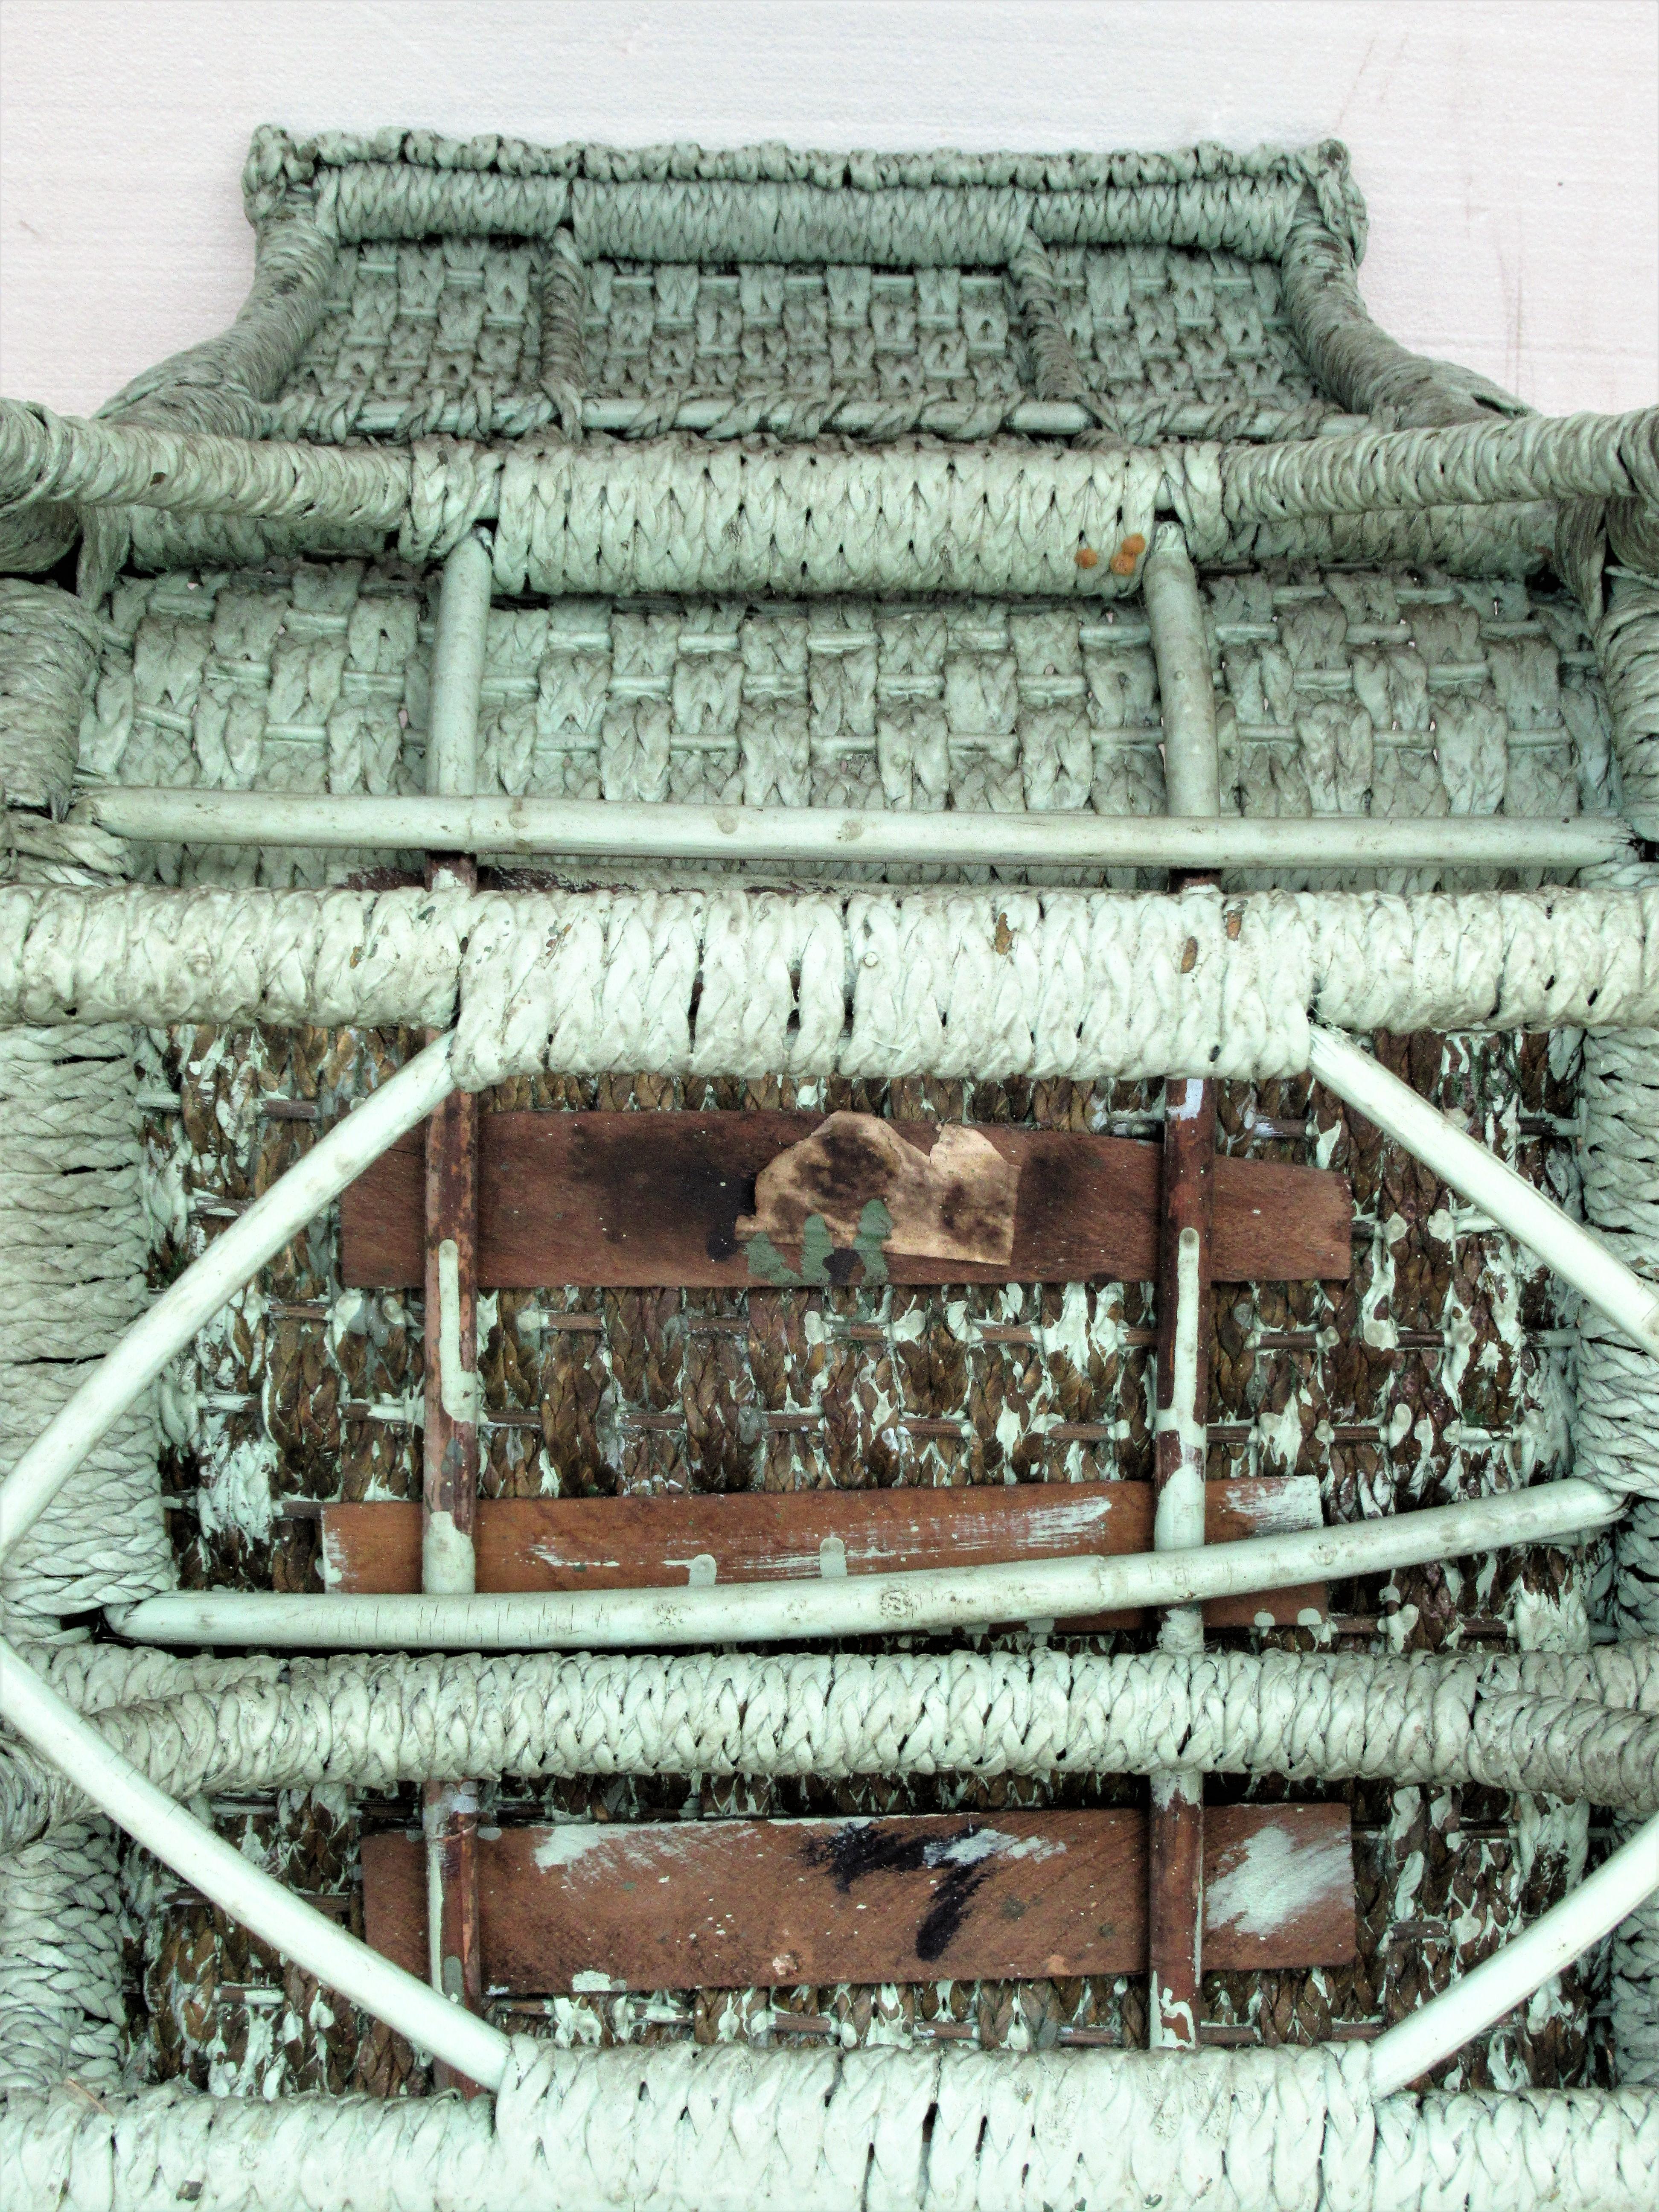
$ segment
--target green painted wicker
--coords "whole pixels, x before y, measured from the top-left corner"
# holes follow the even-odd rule
[[[1469,1093],[1504,1144],[1577,1088],[1582,1130],[1550,1170],[1638,1272],[1659,1275],[1659,898],[1640,839],[1659,837],[1659,412],[1548,422],[1468,372],[1406,352],[1369,320],[1356,282],[1366,221],[1342,148],[1102,156],[647,150],[260,131],[244,177],[258,271],[232,330],[142,376],[88,423],[0,401],[0,1018],[1,1204],[13,1265],[0,1289],[0,1462],[9,1466],[204,1231],[192,1182],[205,1162],[245,1194],[270,1166],[248,1103],[279,1076],[348,1101],[398,1052],[372,1024],[456,1021],[464,1079],[537,1104],[826,1101],[1094,1125],[1150,1104],[1114,1082],[1216,1066],[1273,1106],[1306,1065],[1309,1008],[1353,1028],[1486,1030]],[[1575,1468],[1632,1500],[1600,1589],[1582,1561],[1502,1596],[1516,1642],[1567,1649],[1494,1661],[1085,1656],[800,1661],[403,1662],[373,1712],[370,1670],[100,1653],[81,1638],[88,1613],[172,1584],[157,1458],[189,1444],[204,1468],[195,1574],[269,1544],[283,1454],[343,1457],[355,1496],[408,1486],[405,1444],[349,1439],[340,1394],[407,1391],[418,1358],[397,1300],[344,1310],[324,1231],[282,1285],[330,1313],[326,1351],[303,1359],[254,1293],[111,1433],[3,1567],[3,1618],[63,1691],[171,1790],[390,1786],[467,1752],[526,1776],[742,1771],[775,1794],[799,1727],[820,1776],[942,1768],[1026,1777],[1063,1738],[1112,1773],[1145,1771],[1159,1714],[1188,1708],[1206,1765],[1284,1771],[1286,1714],[1307,1714],[1306,1771],[1520,1790],[1523,1865],[1583,1871],[1589,1816],[1542,1790],[1650,1813],[1659,1579],[1659,1390],[1645,1361],[1587,1309],[1534,1344],[1544,1280],[1519,1248],[1454,1206],[1435,1259],[1370,1156],[1367,1310],[1254,1310],[1246,1334],[1306,1321],[1310,1355],[1284,1392],[1251,1394],[1243,1334],[1234,1388],[1249,1465],[1322,1472],[1334,1520]],[[1363,2048],[1159,2059],[1043,2048],[1048,2001],[1016,1992],[981,2062],[913,2046],[902,1995],[847,2010],[846,2052],[570,2048],[602,2033],[599,2010],[568,2003],[550,2042],[517,2041],[495,2106],[295,2095],[274,2051],[186,2041],[218,2099],[137,2086],[123,2071],[119,1862],[111,1830],[29,1753],[0,1746],[0,2205],[305,2204],[1650,2204],[1659,2174],[1659,1919],[1651,1903],[1615,1939],[1610,2004],[1620,2088],[1372,2098]],[[125,786],[389,795],[424,790],[439,562],[481,526],[491,555],[477,789],[581,800],[1149,816],[1165,811],[1161,700],[1139,586],[1160,526],[1190,549],[1217,692],[1223,816],[1609,817],[1627,825],[1631,855],[1571,888],[1467,867],[1273,872],[1171,898],[1151,867],[1095,882],[1077,868],[534,869],[480,896],[343,887],[404,854],[123,843],[76,806]],[[1146,1425],[1118,1390],[1135,1294],[1069,1288],[781,1319],[775,1342],[735,1310],[664,1317],[616,1305],[526,1307],[491,1390],[546,1407],[548,1449],[504,1426],[489,1479],[533,1488],[558,1462],[582,1481],[839,1482],[878,1450],[890,1389],[959,1424],[963,1443],[907,1438],[901,1480],[984,1479],[1012,1419],[1024,1480],[1105,1470],[1045,1427],[1097,1403],[1111,1471],[1140,1463]],[[1456,1434],[1384,1423],[1370,1461],[1335,1460],[1319,1425],[1356,1382],[1340,1326],[1379,1355],[1429,1318],[1472,1370]],[[1589,2044],[1581,1989],[1541,1999],[1533,2053],[1560,2021]],[[1530,2079],[1508,2030],[1484,2046],[1490,2081]],[[1409,1914],[1415,1829],[1396,1813],[1400,1916]],[[1584,1655],[1594,1611],[1620,1649]],[[338,1051],[306,1021],[359,1025]],[[750,1992],[718,2031],[749,2037]]]

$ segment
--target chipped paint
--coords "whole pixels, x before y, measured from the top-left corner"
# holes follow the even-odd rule
[[[476,1371],[477,1342],[471,1347],[475,1366],[465,1365],[460,1327],[461,1303],[459,1245],[453,1237],[442,1239],[438,1250],[439,1314],[439,1379],[441,1406],[451,1421],[461,1426],[476,1426],[480,1411],[480,1382]]]
[[[1208,1490],[1218,1492],[1225,1509],[1233,1511],[1250,1510],[1252,1535],[1263,1536],[1313,1529],[1324,1526],[1319,1482],[1313,1475],[1294,1475],[1261,1482],[1248,1480],[1227,1480],[1209,1484]]]
[[[1189,2001],[1176,1999],[1172,1989],[1153,1975],[1149,1993],[1149,2040],[1152,2048],[1196,2049],[1197,2033],[1193,2007]]]
[[[927,1844],[923,1851],[923,1863],[930,1868],[945,1865],[962,1867],[974,1866],[993,1858],[1036,1863],[1066,1854],[1067,1847],[1064,1841],[1036,1835],[1017,1838],[992,1827],[982,1827],[939,1844]],[[860,1821],[848,1824],[860,1826],[874,1824]]]
[[[628,1848],[631,1832],[586,1822],[567,1822],[553,1826],[532,1852],[536,1866],[548,1871],[562,1871],[574,1866],[596,1851]]]
[[[1205,1087],[1202,1079],[1188,1079],[1167,1081],[1164,1089],[1164,1115],[1167,1121],[1184,1121],[1195,1120],[1201,1109]]]
[[[423,1516],[422,1553],[422,1588],[427,1592],[446,1595],[468,1595],[476,1589],[476,1556],[472,1535],[459,1528],[451,1511],[440,1508]]]
[[[1231,1925],[1246,1936],[1267,1940],[1295,1918],[1327,1900],[1352,1899],[1354,1881],[1352,1850],[1346,1834],[1322,1835],[1312,1844],[1295,1840],[1283,1827],[1266,1826],[1249,1837],[1238,1850],[1227,1851],[1206,1894],[1206,1925]]]

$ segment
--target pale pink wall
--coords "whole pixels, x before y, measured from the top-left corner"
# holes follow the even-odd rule
[[[251,259],[236,179],[252,126],[269,118],[296,129],[420,123],[459,135],[492,129],[534,139],[732,143],[767,136],[818,146],[1102,147],[1346,138],[1374,219],[1363,283],[1374,313],[1404,342],[1477,367],[1546,410],[1631,409],[1659,398],[1659,6],[1630,0],[680,0],[552,4],[501,0],[0,0],[0,388],[69,410],[90,410],[141,368],[227,323],[244,295]]]

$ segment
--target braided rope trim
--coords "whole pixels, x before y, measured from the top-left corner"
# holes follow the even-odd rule
[[[682,1773],[763,1775],[1142,1773],[1182,1761],[1220,1772],[1422,1784],[1458,1782],[1579,1798],[1641,1815],[1659,1808],[1659,1643],[1642,1641],[1582,1656],[1534,1653],[1478,1660],[1248,1654],[848,1656],[696,1655],[683,1658],[441,1656],[195,1662],[83,1645],[29,1653],[53,1686],[88,1713],[113,1747],[171,1796],[343,1785],[376,1791],[410,1779]],[[70,1779],[20,1747],[0,1762],[0,1850],[26,1844],[87,1812]]]
[[[20,2091],[50,2092],[70,2075],[90,2089],[113,2091],[121,2086],[120,2044],[125,2024],[118,1847],[107,1820],[83,1817],[60,1827],[47,1839],[0,1854],[0,2099]]]
[[[143,424],[79,422],[0,400],[0,519],[79,503],[119,540],[94,546],[101,584],[132,531],[144,566],[214,556],[255,562],[279,550],[381,550],[395,531],[401,555],[417,562],[446,552],[478,522],[496,520],[495,582],[504,592],[940,591],[1110,599],[1133,590],[1157,516],[1175,514],[1195,556],[1443,559],[1457,567],[1526,570],[1547,557],[1554,533],[1551,500],[1649,498],[1659,479],[1659,411],[1314,439],[1297,444],[1061,450],[1018,442],[885,449],[715,447],[692,437],[497,447],[439,439],[384,449],[246,441]]]
[[[577,2212],[613,2203],[664,2212],[843,2212],[849,2204],[907,2212],[1012,2212],[1146,2204],[1221,2212],[1413,2212],[1456,2207],[1647,2212],[1659,2187],[1659,2100],[1630,2092],[1370,2098],[1364,2051],[1184,2054],[1049,2053],[1011,2057],[898,2050],[778,2055],[681,2046],[570,2053],[519,2038],[496,2102],[298,2097],[272,2103],[160,2089],[95,2108],[83,2097],[12,2098],[0,2123],[0,2207],[116,2212],[191,2199],[205,2212],[270,2202],[300,2209],[350,2203],[361,2212]]]
[[[1634,1359],[1599,1315],[1580,1314],[1574,1449],[1578,1465],[1598,1480],[1614,1478],[1649,1494],[1636,1498],[1615,1535],[1611,1617],[1622,1633],[1650,1634],[1659,1626],[1659,1377],[1652,1360]],[[1587,1037],[1581,1089],[1584,1121],[1582,1155],[1585,1218],[1619,1258],[1646,1276],[1659,1274],[1659,1030]],[[1659,1899],[1650,1899],[1615,1935],[1610,1963],[1612,2033],[1620,2080],[1659,2087]],[[1656,593],[1648,589],[1643,621],[1631,622],[1632,587],[1621,580],[1617,599],[1620,652],[1645,631],[1647,668],[1640,660],[1608,687],[1623,707],[1621,762],[1627,763],[1638,741],[1644,754],[1651,746]],[[1632,715],[1627,674],[1646,675],[1645,707]],[[1651,879],[1659,871],[1620,869],[1621,877]]]
[[[1060,1076],[1288,1074],[1306,1066],[1309,1015],[1349,1030],[1659,1026],[1659,890],[1428,895],[1261,893],[1227,897],[1202,887],[1170,896],[1087,891],[574,892],[524,896],[453,891],[76,890],[14,885],[0,888],[0,1024],[82,1020],[457,1026],[457,1079],[475,1089],[548,1065],[567,1073],[892,1073]]]
[[[7,1471],[106,1350],[118,1342],[146,1304],[149,1237],[143,1210],[135,1073],[130,1031],[67,1025],[43,1032],[18,1028],[0,1033],[0,1107],[9,1134],[0,1161],[0,1231],[8,1259],[0,1283],[0,1474]],[[98,1443],[76,1483],[58,1497],[0,1568],[0,1615],[12,1634],[55,1633],[59,1615],[170,1587],[175,1574],[160,1503],[155,1417],[149,1395]]]
[[[954,203],[996,196],[1035,213],[1046,239],[1082,238],[1081,223],[1117,226],[1109,235],[1149,243],[1161,236],[1218,247],[1228,236],[1270,240],[1281,234],[1305,188],[1313,191],[1325,220],[1359,258],[1364,247],[1366,214],[1343,146],[1331,139],[1300,150],[1265,146],[1243,154],[1211,143],[1169,153],[811,152],[773,143],[722,150],[685,145],[629,149],[576,144],[544,148],[492,134],[458,142],[428,131],[331,132],[301,140],[269,125],[255,132],[242,179],[248,218],[257,225],[303,191],[332,218],[341,237],[429,234],[434,205],[452,209],[453,227],[501,234],[565,220],[562,209],[580,207],[614,220],[668,224],[676,243],[669,259],[697,258],[683,246],[686,210],[714,186],[745,240],[781,208],[795,217],[821,199],[854,204],[907,197],[919,205],[900,243],[913,264],[927,249]],[[719,254],[722,259],[775,258],[763,251]],[[392,227],[419,221],[420,233]]]
[[[82,709],[96,671],[100,650],[114,635],[82,601],[62,591],[0,577],[0,788],[6,805],[47,809],[55,816],[66,811],[72,795]]]
[[[1647,838],[1659,837],[1659,579],[1626,575],[1614,579],[1605,611],[1593,628],[1596,649],[1604,675],[1622,784],[1624,810],[1633,825]]]
[[[757,434],[805,441],[832,435],[874,443],[915,434],[971,443],[1009,434],[1058,437],[1087,427],[1105,411],[1097,398],[1035,401],[1023,393],[969,401],[933,393],[872,398],[853,391],[760,380],[720,395],[685,397],[675,387],[645,395],[607,394],[585,400],[571,381],[539,393],[471,388],[463,397],[433,406],[421,400],[384,402],[370,394],[343,406],[315,393],[285,394],[262,410],[260,436],[339,444],[366,434],[396,444],[436,434],[472,439],[517,439],[557,425],[572,440],[587,429],[635,441],[694,431],[698,440],[717,442]],[[1205,404],[1178,393],[1117,414],[1114,434],[1127,446],[1155,446],[1171,437],[1202,441],[1310,439],[1342,411],[1318,399],[1294,407],[1267,406],[1252,396]]]
[[[1453,577],[1527,579],[1549,565],[1557,508],[1549,502],[1525,501],[1485,507],[1449,506],[1227,526],[1206,483],[1189,498],[1186,485],[1165,480],[1194,556],[1206,565],[1235,569],[1279,560],[1341,568],[1436,569]],[[371,523],[309,519],[275,520],[137,507],[82,510],[89,533],[118,512],[123,520],[122,553],[137,572],[157,574],[202,568],[247,568],[318,556],[377,556],[389,547],[388,531]],[[499,495],[492,487],[499,455],[485,453],[483,473],[446,471],[442,456],[431,456],[417,521],[404,525],[398,543],[405,557],[420,563],[446,555]],[[642,564],[627,568],[618,597],[677,591],[683,574],[698,575],[695,548],[683,542],[666,562],[647,532],[635,548]],[[736,595],[750,590],[791,598],[816,594],[823,587],[796,569],[782,580],[753,573],[721,545],[710,556],[721,581],[700,586]],[[1036,593],[1053,564],[1021,545],[1017,566],[977,569],[964,592]],[[556,570],[525,574],[530,588],[552,596],[591,590]],[[846,582],[845,544],[830,548],[829,571],[844,577],[834,590],[872,588],[873,567]],[[1067,580],[1063,593],[1084,607],[1107,598],[1104,585]],[[710,454],[700,439],[672,441],[703,460]],[[757,560],[771,561],[770,548],[757,535],[753,548]],[[968,549],[971,561],[984,563],[985,546],[977,541]],[[580,574],[592,574],[591,557],[577,548]],[[567,535],[554,541],[560,559],[572,548]],[[872,542],[861,555],[873,563],[882,547]],[[19,516],[74,510],[31,507]],[[953,568],[939,588],[957,590]]]

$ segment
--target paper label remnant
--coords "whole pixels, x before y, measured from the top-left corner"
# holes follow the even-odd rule
[[[1013,1251],[1018,1170],[981,1131],[952,1125],[940,1129],[929,1152],[909,1141],[895,1126],[872,1115],[844,1111],[832,1115],[810,1136],[770,1161],[757,1177],[755,1212],[738,1218],[735,1234],[751,1246],[750,1269],[769,1276],[774,1255],[787,1266],[810,1244],[834,1280],[833,1255],[857,1248],[868,1265],[871,1228],[886,1213],[882,1245],[889,1252],[971,1264],[1007,1265]]]

